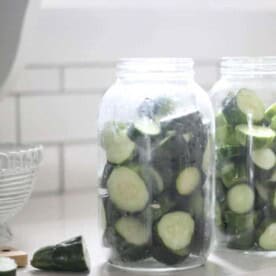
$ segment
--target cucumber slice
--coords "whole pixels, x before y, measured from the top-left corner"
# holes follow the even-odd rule
[[[148,203],[149,199],[149,193],[147,189],[146,185],[142,178],[135,172],[127,167],[122,166],[114,169],[111,174],[107,182],[107,186],[110,199],[117,208],[123,211],[132,213],[141,211],[145,208]]]
[[[122,261],[136,261],[144,259],[149,257],[149,249],[151,234],[151,228],[145,223],[140,220],[140,219],[129,216],[126,216],[119,219],[116,223],[113,232],[111,230],[110,239],[112,245],[119,255]]]
[[[195,229],[195,225],[194,221],[189,213],[181,211],[174,211],[163,216],[157,224],[156,223],[155,230],[154,240],[153,257],[163,263],[171,265],[178,263],[184,260],[189,254],[189,247],[192,241],[194,234]]]
[[[236,136],[237,140],[240,144],[244,146],[252,140],[253,146],[256,148],[266,147],[270,146],[273,142],[276,136],[275,131],[267,127],[261,126],[238,125],[235,129],[236,131]]]
[[[143,117],[139,119],[134,123],[134,127],[138,132],[139,133],[143,135],[153,136],[161,134],[160,133],[161,129],[159,124],[153,120],[147,117]],[[131,137],[133,136],[132,134]]]
[[[276,250],[276,222],[270,221],[272,222],[266,222],[260,227],[258,238],[258,244],[262,249],[270,251],[273,250],[273,251]]]
[[[176,180],[176,188],[177,192],[181,195],[188,195],[192,193],[201,183],[202,180],[201,173],[198,168],[194,167],[187,167],[181,171]]]
[[[16,276],[17,265],[15,261],[13,259],[5,257],[0,257],[0,275],[3,276]]]
[[[272,105],[268,107],[265,111],[265,119],[269,122],[271,122],[271,120],[276,114],[276,103],[273,103]]]
[[[115,229],[118,234],[128,243],[137,246],[142,246],[148,243],[150,238],[150,233],[148,227],[142,223],[142,222],[135,218],[128,216],[130,217],[123,217],[118,220],[115,225]]]
[[[135,149],[135,145],[129,138],[127,134],[127,129],[126,125],[121,123],[112,121],[105,124],[101,134],[101,146],[105,149],[107,160],[111,163],[117,164],[121,164],[127,160],[132,159]]]
[[[272,117],[270,126],[272,130],[273,129],[275,131],[276,131],[276,115]]]
[[[229,209],[234,212],[238,214],[243,214],[248,212],[253,209],[254,203],[254,193],[253,191],[248,185],[244,184],[240,184],[231,188],[227,194],[227,201]]]
[[[236,96],[227,98],[225,102],[225,107],[223,111],[227,121],[232,124],[236,125],[238,124],[247,123],[247,121],[252,121],[256,123],[260,122],[264,119],[265,107],[263,101],[256,95],[254,91],[244,88],[239,90]]]
[[[194,221],[189,213],[181,211],[176,211],[167,214],[163,216],[157,225],[157,232],[159,237],[167,248],[173,251],[181,250],[185,248],[190,245],[194,233],[195,225]]]
[[[45,270],[62,271],[80,272],[89,271],[90,267],[90,261],[87,249],[83,239],[81,236],[79,236],[55,245],[51,246],[44,247],[36,251],[31,262],[31,265],[36,268]]]
[[[270,149],[268,148],[264,148],[262,149],[258,149],[253,151],[252,154],[252,159],[255,165],[259,168],[266,171],[273,169],[276,164],[276,156],[274,152]]]

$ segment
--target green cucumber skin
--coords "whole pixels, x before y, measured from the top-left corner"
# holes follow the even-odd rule
[[[216,150],[217,152],[217,160],[220,161],[224,161],[228,159],[230,159],[236,157],[245,156],[246,154],[246,148],[242,146],[238,145],[225,145],[227,146],[220,147]]]
[[[247,231],[234,236],[230,236],[229,240],[227,244],[227,247],[231,249],[246,250],[252,249],[254,247],[255,239],[255,232],[253,231]]]
[[[115,166],[112,164],[108,162],[105,165],[102,175],[100,182],[100,187],[103,188],[107,188],[107,181]]]
[[[237,106],[236,97],[237,96],[232,93],[229,93],[229,94],[223,103],[224,108],[223,109],[223,114],[225,117],[228,123],[234,125],[245,123],[247,123],[247,119],[246,115],[241,112]]]
[[[61,243],[53,246],[49,246],[39,249],[41,250],[36,251],[31,262],[31,265],[39,269],[54,271],[62,271],[81,272],[88,271],[89,269],[85,261],[83,253],[83,248],[82,237],[77,237]]]
[[[187,254],[183,256],[178,255],[172,252],[165,247],[161,244],[160,243],[156,243],[153,247],[152,250],[152,254],[153,258],[162,263],[169,265],[175,265],[184,261],[189,255],[189,251],[187,248]]]
[[[145,221],[146,221],[150,220],[153,225],[156,221],[157,221],[164,215],[169,212],[175,210],[177,203],[175,199],[172,194],[168,191],[165,191],[157,197],[145,210],[145,211],[141,213],[140,217]]]
[[[4,272],[0,272],[0,276],[16,276],[16,268],[15,270]]]
[[[252,231],[254,230],[255,218],[255,213],[251,212],[247,214],[237,214],[231,211],[225,211],[224,214],[225,229],[227,233],[234,235],[240,234],[247,231]]]

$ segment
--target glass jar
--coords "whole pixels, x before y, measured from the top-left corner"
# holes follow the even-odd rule
[[[276,57],[232,57],[221,59],[221,77],[211,90],[211,97],[214,105],[216,116],[216,156],[217,160],[216,177],[216,239],[219,247],[259,253],[276,251],[276,141],[275,137],[276,123]]]
[[[105,222],[102,231],[103,246],[106,250],[108,262],[116,267],[132,270],[174,270],[194,267],[204,264],[210,244],[210,224],[212,197],[212,186],[211,173],[213,168],[212,153],[214,146],[214,119],[211,103],[207,95],[194,81],[193,63],[192,59],[152,59],[129,59],[120,61],[117,68],[117,80],[104,96],[100,108],[98,125],[99,141],[101,150],[99,172],[99,197],[102,205],[101,216]]]

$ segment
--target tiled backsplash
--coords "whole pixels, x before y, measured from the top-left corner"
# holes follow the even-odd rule
[[[92,62],[91,63],[51,64],[35,64],[29,65],[19,74],[17,82],[12,90],[10,95],[0,102],[0,142],[42,143],[45,147],[44,160],[37,179],[34,195],[52,193],[59,193],[92,187],[96,185],[96,166],[97,158],[96,135],[96,124],[98,107],[102,95],[115,78],[115,62]],[[217,62],[212,61],[196,61],[197,81],[206,88],[210,87],[212,83],[217,77]]]

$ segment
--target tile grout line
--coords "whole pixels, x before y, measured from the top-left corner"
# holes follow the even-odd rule
[[[64,153],[65,155],[64,145],[62,142],[59,146],[59,188],[58,193],[60,194],[64,194],[65,190],[65,158]]]
[[[65,179],[65,151],[64,149],[65,145],[63,141],[59,146],[59,194],[64,194],[66,186]],[[58,68],[59,76],[59,94],[64,94],[65,92],[65,68],[62,66]]]

